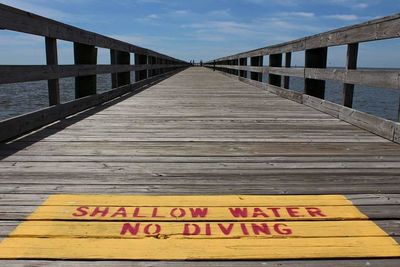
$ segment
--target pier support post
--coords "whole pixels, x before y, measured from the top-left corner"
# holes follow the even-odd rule
[[[354,44],[349,44],[347,50],[347,57],[346,70],[356,69],[357,67],[358,51],[359,44],[357,43],[352,43]],[[345,83],[343,86],[343,100],[342,104],[347,107],[351,108],[353,104],[354,84],[349,84]]]
[[[76,65],[97,65],[97,49],[95,46],[78,43],[74,43],[74,60]],[[90,75],[88,76],[81,76],[75,78],[75,97],[76,99],[91,95],[96,94],[97,90],[97,75]]]
[[[263,56],[257,56],[255,57],[251,57],[251,66],[254,66],[259,67],[263,66]],[[251,72],[251,79],[254,80],[261,82],[262,82],[262,72]]]
[[[57,43],[57,40],[53,38],[47,37],[45,39],[46,55],[46,59],[47,65],[51,65],[53,66],[58,65]],[[48,80],[48,90],[49,106],[57,105],[60,104],[60,94],[59,79],[50,79],[52,80]]]
[[[291,66],[291,59],[292,54],[291,52],[287,52],[285,55],[285,66],[286,68],[290,68]],[[290,76],[284,76],[284,84],[283,86],[285,89],[289,89],[290,85]]]
[[[144,65],[148,64],[148,56],[146,55],[135,54],[135,65]],[[142,70],[138,71],[135,71],[135,81],[137,82],[148,78],[147,74],[148,76],[147,70]]]
[[[282,54],[273,54],[269,56],[269,66],[272,67],[282,67]],[[269,74],[269,84],[276,86],[281,86],[281,76],[279,75],[273,74]]]
[[[247,66],[247,58],[240,58],[239,61],[240,66]],[[247,78],[247,70],[240,70],[239,73],[240,77]]]
[[[130,65],[130,54],[129,52],[125,52],[113,50],[111,50],[111,64],[122,65]],[[121,72],[119,73],[113,73],[112,76],[112,88],[114,88],[126,85],[131,83],[130,76],[130,72]]]
[[[327,54],[328,48],[324,47],[322,48],[310,49],[306,50],[305,55],[305,68],[326,68],[327,64]],[[324,99],[325,95],[325,80],[318,80],[306,78],[305,81],[305,94],[319,98]]]

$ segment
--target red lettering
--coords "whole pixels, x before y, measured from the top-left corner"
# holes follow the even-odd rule
[[[107,207],[102,210],[101,211],[101,207],[96,207],[90,215],[92,217],[94,217],[98,215],[99,213],[101,217],[105,217],[108,213],[109,212],[109,208]]]
[[[306,209],[310,216],[315,217],[326,217],[326,215],[322,213],[321,209],[314,207],[306,207]]]
[[[279,212],[280,208],[268,208],[268,210],[271,210],[273,212],[274,216],[280,218],[278,217],[282,217],[281,216]]]
[[[286,208],[287,211],[290,217],[304,217],[301,215],[299,215],[299,208]]]
[[[260,217],[260,216],[263,217],[269,217],[268,215],[261,210],[261,208],[254,208],[253,213],[253,218]]]
[[[274,224],[274,231],[279,234],[284,235],[290,235],[292,234],[292,230],[285,224],[281,223],[276,223],[278,224]],[[286,227],[287,228],[282,228],[282,227]]]
[[[245,235],[249,235],[249,233],[247,228],[245,224],[243,223],[240,224],[243,234]]]
[[[185,224],[184,226],[183,235],[199,235],[201,231],[201,229],[199,225],[197,224]],[[192,232],[190,228],[191,227],[193,228]]]
[[[125,208],[124,207],[120,207],[111,217],[114,217],[112,218],[119,216],[123,216],[121,217],[125,218],[127,217],[127,213]]]
[[[76,217],[80,217],[85,216],[88,214],[89,207],[85,206],[80,206],[82,207],[79,207],[75,210],[78,211],[72,214],[72,215]]]
[[[230,233],[231,233],[234,226],[234,224],[232,223],[228,224],[228,225],[226,228],[223,224],[219,223],[218,225],[221,231],[224,235],[230,235]]]
[[[206,217],[206,216],[208,212],[208,208],[189,208],[189,209],[191,213],[193,218],[201,217],[202,218]]]
[[[247,218],[248,216],[248,212],[247,208],[229,208],[229,210],[233,216],[237,218],[238,217],[242,217]]]
[[[172,209],[170,213],[171,217],[180,218],[184,217],[186,215],[186,211],[184,209],[180,208],[176,208]]]
[[[152,235],[159,234],[161,230],[161,226],[158,224],[154,224],[154,230],[153,232],[149,230],[153,227],[153,224],[149,224],[144,227],[144,233],[148,235]]]
[[[258,224],[252,223],[254,224],[251,224],[253,231],[255,235],[260,235],[258,234],[262,233],[266,235],[270,235],[271,233],[269,228],[267,224],[266,223]]]
[[[205,227],[205,232],[207,236],[210,236],[211,234],[211,228],[210,224],[206,224]]]
[[[153,218],[162,218],[166,216],[160,216],[156,215],[158,214],[158,208],[153,208],[152,215]]]
[[[140,208],[135,208],[133,213],[132,216],[133,217],[137,218],[144,217],[146,216],[140,215],[139,216],[140,210]]]
[[[136,223],[134,227],[129,223],[124,223],[126,224],[123,224],[120,234],[120,235],[124,235],[128,232],[132,235],[134,236],[137,235],[138,231],[139,231],[140,223]]]

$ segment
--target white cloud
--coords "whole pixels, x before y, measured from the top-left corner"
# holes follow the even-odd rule
[[[278,15],[283,16],[296,17],[307,18],[311,18],[315,17],[315,14],[311,12],[281,12],[283,13],[279,13]]]
[[[355,8],[364,9],[369,7],[369,4],[365,3],[358,3],[360,4],[355,4],[354,6]]]
[[[339,20],[346,21],[352,21],[357,20],[360,18],[356,15],[352,14],[335,14],[333,15],[329,15],[325,16],[326,18]]]
[[[221,10],[216,10],[208,12],[208,15],[219,17],[226,17],[231,16],[231,10],[229,9],[223,9]]]

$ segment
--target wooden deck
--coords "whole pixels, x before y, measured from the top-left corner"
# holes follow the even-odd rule
[[[1,159],[0,166],[0,233],[3,239],[23,220],[33,212],[50,194],[108,194],[207,195],[246,194],[269,195],[345,195],[364,213],[398,241],[400,232],[400,146],[382,138],[306,106],[285,99],[204,68],[190,68],[134,96],[128,96],[61,121],[16,140],[0,146]],[[309,267],[324,266],[400,266],[400,258],[394,259],[356,259],[283,261],[219,262],[180,262],[74,261],[30,260],[0,261],[0,266],[227,266],[305,266]]]

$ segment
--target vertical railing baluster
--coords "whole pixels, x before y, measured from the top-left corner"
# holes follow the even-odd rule
[[[46,59],[47,65],[52,66],[57,66],[58,64],[57,42],[58,41],[54,38],[46,37],[45,40],[46,55]],[[57,105],[60,104],[60,92],[59,79],[50,79],[52,80],[48,80],[48,92],[49,106]]]
[[[357,68],[358,51],[359,45],[358,43],[352,43],[354,44],[349,44],[347,48],[347,55],[346,70],[353,70]],[[352,108],[353,104],[354,84],[349,84],[345,83],[343,86],[343,100],[342,104],[347,107],[348,107]]]

